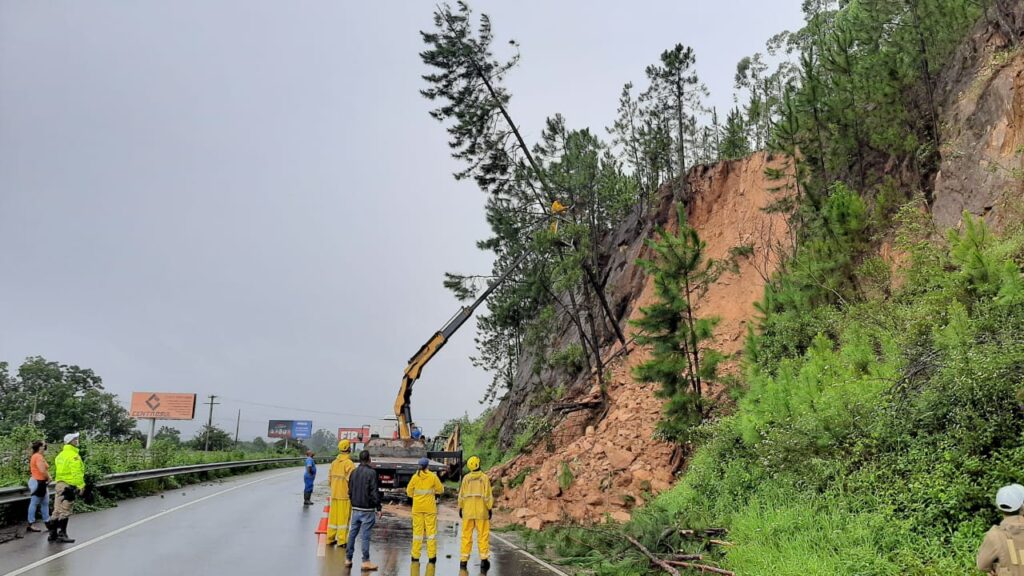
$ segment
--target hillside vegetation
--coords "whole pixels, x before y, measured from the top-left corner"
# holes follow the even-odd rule
[[[652,484],[605,484],[603,495],[636,506],[628,523],[553,528],[530,538],[539,548],[597,574],[644,574],[658,569],[627,534],[655,555],[701,554],[701,562],[746,575],[973,574],[973,555],[984,531],[997,519],[991,498],[1000,485],[1024,480],[1024,228],[1019,93],[993,81],[1008,66],[1021,78],[1020,37],[1022,6],[1012,3],[953,0],[805,1],[806,26],[771,39],[767,56],[753,55],[737,65],[738,107],[719,125],[717,112],[704,109],[692,51],[680,43],[645,71],[650,85],[636,99],[627,83],[608,145],[555,115],[534,151],[539,163],[507,143],[519,132],[500,128],[511,98],[500,82],[516,61],[492,58],[490,20],[472,32],[468,7],[440,10],[425,60],[444,72],[427,78],[451,104],[435,110],[435,118],[451,121],[452,147],[487,193],[495,237],[480,244],[498,255],[497,270],[523,252],[530,258],[519,279],[501,291],[482,325],[480,364],[496,372],[490,398],[503,398],[494,414],[467,426],[467,447],[494,463],[512,458],[559,463],[561,488],[534,492],[556,502],[574,483],[573,468],[601,461],[563,451],[567,443],[549,436],[571,418],[539,418],[545,409],[594,386],[602,401],[584,417],[608,427],[610,352],[627,347],[610,327],[623,327],[634,304],[603,306],[607,284],[618,245],[604,242],[631,213],[653,221],[665,216],[653,208],[667,195],[693,210],[692,168],[767,149],[775,162],[765,171],[776,199],[764,210],[785,216],[791,238],[765,247],[780,264],[770,272],[741,354],[722,359],[713,337],[716,318],[702,312],[700,274],[756,257],[761,247],[737,242],[728,261],[704,261],[700,228],[658,221],[645,256],[656,299],[639,307],[637,344],[645,345],[632,374],[666,402],[656,438],[674,443],[686,458],[676,485],[656,496]],[[942,173],[944,181],[985,182],[985,205],[950,230],[940,229],[932,215],[941,167],[998,173],[998,180]],[[545,204],[573,198],[573,228],[524,236],[527,220],[543,214]],[[988,137],[959,138],[965,99],[975,103],[971,126],[1000,126]],[[966,167],[954,159],[980,154],[966,145],[984,145],[1001,162]],[[504,488],[520,485],[533,470],[509,465],[516,477],[495,479]],[[488,72],[490,93],[471,87],[474,70]],[[723,374],[711,369],[726,359],[735,369]]]

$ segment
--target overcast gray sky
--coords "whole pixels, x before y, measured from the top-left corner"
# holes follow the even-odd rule
[[[316,428],[360,425],[389,412],[407,359],[459,306],[441,284],[443,271],[487,273],[490,259],[473,245],[489,233],[482,213],[483,195],[468,183],[455,183],[444,128],[426,115],[431,105],[417,93],[423,86],[419,30],[429,28],[434,2],[116,1],[41,2],[0,0],[0,358],[16,366],[29,354],[91,367],[125,403],[132,390],[191,392],[222,395],[214,421],[230,429],[240,407],[243,439],[265,434],[267,418],[311,418]],[[562,111],[572,127],[590,126],[601,134],[612,121],[623,82],[643,83],[643,68],[678,41],[695,47],[700,74],[720,109],[731,106],[733,72],[738,59],[761,49],[771,34],[800,25],[799,1],[491,1],[470,3],[493,18],[499,48],[511,37],[521,43],[522,64],[508,77],[513,115],[533,140],[546,116]],[[470,365],[475,327],[468,324],[425,370],[413,397],[414,418],[431,433],[447,418],[483,410],[478,401],[490,377]]]

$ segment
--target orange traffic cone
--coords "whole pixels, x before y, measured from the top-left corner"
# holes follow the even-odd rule
[[[324,557],[326,554],[326,538],[328,523],[328,519],[330,508],[329,499],[328,504],[324,506],[323,511],[324,514],[319,523],[315,533],[318,539],[317,548],[317,557]]]

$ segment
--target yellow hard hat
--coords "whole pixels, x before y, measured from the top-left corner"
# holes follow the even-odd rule
[[[480,467],[480,460],[478,456],[473,456],[468,459],[467,464],[469,471],[477,471]]]
[[[338,448],[340,452],[349,452],[350,448],[350,441],[347,439],[342,439],[338,444]]]

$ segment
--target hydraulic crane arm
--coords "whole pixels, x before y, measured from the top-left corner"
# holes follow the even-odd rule
[[[401,386],[394,407],[395,414],[398,420],[400,438],[405,439],[411,438],[413,423],[411,412],[411,397],[413,385],[419,378],[424,367],[448,341],[451,337],[472,315],[477,307],[497,288],[501,285],[522,262],[526,257],[525,253],[511,264],[503,274],[492,283],[488,287],[478,298],[469,305],[463,307],[412,356],[405,370]]]

